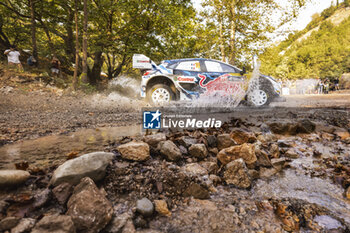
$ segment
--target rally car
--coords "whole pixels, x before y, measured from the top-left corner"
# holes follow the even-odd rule
[[[245,69],[240,69],[234,66],[216,60],[200,58],[186,59],[166,60],[162,61],[160,65],[156,65],[154,62],[144,55],[136,53],[133,57],[133,68],[141,69],[143,73],[141,84],[141,97],[146,99],[152,104],[161,104],[176,100],[192,100],[200,98],[203,96],[239,96],[244,101],[254,106],[264,106],[279,98],[281,86],[274,78],[265,75],[259,74],[259,78],[255,80],[256,84],[252,86],[251,75],[246,73]]]

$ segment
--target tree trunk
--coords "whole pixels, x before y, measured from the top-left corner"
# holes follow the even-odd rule
[[[236,11],[235,13],[236,5],[236,0],[231,0],[230,12],[231,16],[231,21],[230,38],[230,54],[229,63],[234,66],[236,58],[235,54],[236,50],[235,43],[236,45],[236,22],[235,24],[236,18]]]
[[[30,9],[31,13],[31,28],[32,46],[32,54],[33,56],[36,60],[38,62],[37,42],[36,39],[36,29],[35,12],[35,0],[29,0]]]
[[[87,83],[88,81],[87,75],[88,71],[87,62],[87,50],[88,42],[87,38],[88,20],[87,2],[87,0],[84,0],[84,16],[83,33],[83,56],[82,67],[83,71],[82,76],[82,82]]]
[[[78,23],[78,0],[75,0],[75,25],[76,35],[75,42],[76,40],[75,51],[75,67],[73,79],[73,89],[76,90],[77,86],[78,77],[79,59],[79,40]]]
[[[100,82],[100,76],[103,63],[102,51],[96,51],[94,55],[94,64],[92,69],[88,76],[89,78],[89,83],[92,85],[96,85],[99,80]]]
[[[72,9],[68,7],[68,13],[66,25],[67,36],[65,37],[64,38],[65,46],[66,44],[65,48],[67,56],[69,57],[71,62],[75,61],[74,60],[74,54],[76,53],[74,43],[73,23],[75,16],[77,13],[72,11]],[[78,7],[77,5],[76,8]]]

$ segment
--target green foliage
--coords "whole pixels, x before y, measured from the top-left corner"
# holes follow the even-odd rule
[[[334,26],[331,22],[326,20],[320,21],[319,18],[315,18],[319,26],[319,30],[314,30],[308,38],[300,40],[296,40],[307,31],[303,31],[303,34],[297,33],[298,36],[292,36],[285,41],[276,46],[267,49],[261,57],[262,63],[261,71],[279,78],[297,79],[302,78],[313,78],[317,77],[326,78],[339,78],[343,73],[350,72],[350,30],[350,17],[337,26]],[[321,14],[324,19],[330,16],[327,14]],[[334,12],[334,7],[331,7],[332,15]],[[315,22],[311,22],[310,25],[316,25]],[[325,10],[325,12],[329,12],[329,10]]]

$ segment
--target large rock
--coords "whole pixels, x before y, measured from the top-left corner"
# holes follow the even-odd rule
[[[99,190],[96,186],[92,179],[85,177],[81,181],[74,189],[74,191],[67,204],[68,210],[66,214],[72,217],[75,226],[78,231],[89,233],[94,233],[98,232],[104,228],[110,221],[112,219],[113,211],[112,205],[106,198]]]
[[[30,173],[26,171],[20,170],[0,170],[0,187],[14,186],[17,185],[24,183],[30,176]]]
[[[83,177],[89,177],[95,181],[98,181],[104,178],[107,165],[111,162],[114,157],[114,153],[98,152],[86,154],[74,159],[67,161],[58,167],[54,172],[50,182],[52,185],[56,186],[64,182],[66,182],[74,185],[79,183]]]
[[[240,129],[235,129],[230,133],[230,137],[238,144],[240,145],[246,143],[253,143],[258,139],[255,136],[255,134],[246,130]]]
[[[160,152],[167,160],[172,161],[176,161],[182,158],[182,155],[180,150],[172,141],[168,140],[167,141],[163,141],[158,144],[158,148]]]
[[[208,153],[206,146],[203,144],[194,144],[189,147],[189,153],[190,155],[199,159],[203,159],[207,157]]]
[[[144,161],[150,158],[150,151],[149,146],[147,143],[143,142],[131,142],[118,146],[118,150],[121,154],[122,158],[129,160],[138,161]]]
[[[257,160],[255,153],[255,145],[253,144],[249,144],[245,143],[245,144],[230,147],[222,150],[218,153],[217,157],[223,165],[225,165],[239,158],[241,158],[248,164],[252,164],[256,162]]]
[[[249,188],[251,185],[251,180],[249,176],[249,172],[247,168],[243,159],[237,159],[227,164],[226,167],[224,174],[224,178],[226,183],[228,184],[232,184],[239,188]]]
[[[31,233],[74,233],[76,232],[74,224],[71,217],[70,216],[60,215],[50,215],[42,218],[35,226]]]
[[[222,134],[217,136],[217,146],[219,150],[223,150],[222,149],[230,147],[236,145],[236,142],[231,138],[229,134]]]
[[[153,214],[154,210],[154,206],[152,202],[147,198],[143,198],[139,200],[138,200],[136,204],[136,208],[137,212],[138,212],[144,216],[151,216]]]
[[[303,119],[295,123],[289,123],[291,122],[286,123],[278,122],[272,123],[269,125],[273,133],[280,134],[295,135],[299,133],[311,133],[315,131],[316,126],[314,123],[307,119]]]
[[[163,133],[158,133],[156,134],[148,135],[144,137],[144,141],[151,146],[155,148],[157,148],[158,143],[162,141],[165,141],[166,139],[166,135]]]

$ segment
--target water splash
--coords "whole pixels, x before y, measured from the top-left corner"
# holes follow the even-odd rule
[[[246,78],[244,82],[240,83],[240,88],[237,88],[237,86],[232,85],[231,81],[227,80],[227,85],[223,89],[225,90],[217,90],[213,91],[209,94],[203,94],[197,99],[191,102],[190,105],[193,107],[207,107],[234,108],[238,107],[245,98],[247,94],[252,92],[254,90],[259,90],[259,80],[260,74],[259,70],[260,66],[259,62],[254,68],[252,75],[250,79]]]

